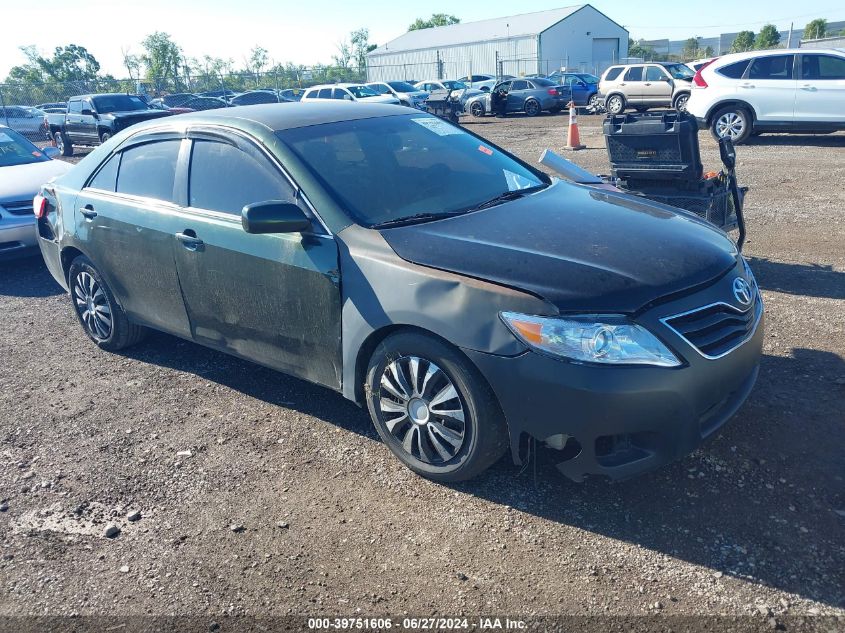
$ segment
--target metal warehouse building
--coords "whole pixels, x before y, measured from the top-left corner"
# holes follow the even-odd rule
[[[500,18],[411,31],[368,53],[368,77],[369,81],[396,80],[454,79],[477,73],[519,75],[541,72],[546,74],[562,68],[598,74],[608,66],[627,56],[629,34],[627,30],[590,5],[586,4]]]

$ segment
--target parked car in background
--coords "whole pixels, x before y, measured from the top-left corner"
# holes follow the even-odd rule
[[[300,101],[305,90],[300,88],[293,88],[289,89],[284,89],[279,92],[280,96],[290,101]]]
[[[366,85],[350,83],[339,83],[341,84],[321,85],[315,86],[307,89],[302,98],[302,102],[329,99],[352,101],[358,101],[372,103],[400,104],[400,100],[391,94],[389,95],[382,95]]]
[[[397,98],[402,105],[424,109],[426,100],[429,93],[417,89],[412,85],[402,81],[390,81],[386,82],[373,82],[365,84],[376,92],[381,95],[391,95]]]
[[[559,85],[563,85],[570,89],[572,96],[572,100],[579,106],[594,106],[602,101],[599,95],[599,78],[589,73],[580,73],[557,71],[550,74],[547,78]]]
[[[411,470],[442,483],[477,476],[508,451],[520,462],[527,440],[545,443],[559,454],[559,470],[578,482],[588,475],[627,478],[684,456],[723,426],[744,403],[757,377],[763,342],[763,305],[751,270],[728,236],[691,214],[617,192],[559,181],[460,126],[409,108],[321,100],[282,107],[259,105],[208,114],[194,113],[128,129],[39,193],[47,200],[38,220],[39,245],[50,273],[70,294],[70,303],[85,334],[99,347],[113,352],[139,342],[149,327],[288,373],[333,390],[366,407],[384,444]],[[79,342],[65,340],[55,353],[66,354]]]
[[[68,171],[72,166],[68,163],[51,159],[51,155],[55,155],[59,153],[53,146],[41,150],[17,132],[0,123],[0,260],[6,260],[29,254],[37,253],[35,217],[33,213],[33,199],[43,184]]]
[[[827,133],[845,129],[845,51],[839,49],[819,50],[800,48],[730,54],[717,58],[698,70],[692,83],[693,90],[686,109],[698,119],[700,127],[709,129],[714,137],[730,137],[734,143],[742,143],[752,135],[766,132]]]
[[[221,98],[226,100],[237,95],[235,91],[227,89],[221,89],[215,90],[202,92],[196,95],[192,95],[190,96],[211,97]]]
[[[45,112],[55,109],[66,109],[67,105],[67,102],[52,102],[50,103],[44,103],[36,105],[35,108]]]
[[[289,100],[279,95],[276,91],[266,90],[256,90],[242,93],[229,98],[228,103],[233,106],[286,102],[290,102]]]
[[[179,107],[188,100],[196,98],[198,95],[191,93],[176,93],[161,96],[156,99],[159,102],[168,107]]]
[[[45,112],[41,110],[28,106],[8,105],[10,106],[0,107],[0,124],[7,126],[32,141],[43,141],[46,137]]]
[[[230,104],[222,98],[210,97],[204,97],[196,96],[182,103],[177,107],[187,108],[193,111],[202,111],[230,107]]]
[[[45,117],[50,137],[54,140],[62,155],[71,157],[75,145],[94,146],[105,142],[116,133],[138,122],[170,115],[171,111],[165,111],[152,108],[142,99],[135,95],[112,93],[74,96],[69,99],[66,114],[47,114]]]
[[[450,91],[460,95],[461,101],[465,108],[468,98],[485,93],[479,89],[469,88],[466,84],[460,81],[450,80],[424,80],[413,84],[416,89],[430,93],[440,91]]]
[[[488,93],[497,82],[516,78],[512,75],[503,75],[499,79],[496,75],[486,74],[475,74],[457,79],[472,89],[477,89]]]
[[[547,79],[535,78],[507,80],[496,84],[490,92],[476,95],[467,99],[465,105],[465,110],[477,118],[493,112],[491,104],[493,94],[499,91],[507,92],[507,113],[524,113],[530,116],[535,116],[544,111],[556,113],[567,107],[571,97],[569,90],[565,86],[560,86]]]
[[[653,107],[669,107],[683,111],[689,98],[694,73],[686,64],[667,62],[651,62],[645,63],[616,65],[608,68],[602,76],[599,85],[599,92],[609,113],[616,114],[630,108],[643,112]]]

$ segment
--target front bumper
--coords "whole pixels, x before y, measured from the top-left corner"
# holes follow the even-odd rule
[[[556,448],[564,448],[558,468],[565,476],[580,482],[588,475],[602,475],[615,479],[623,479],[651,470],[688,454],[732,417],[750,393],[758,374],[764,334],[764,314],[760,315],[755,329],[743,343],[721,358],[708,360],[678,334],[660,325],[659,317],[678,313],[701,306],[699,294],[698,301],[675,301],[636,318],[662,337],[685,362],[683,366],[676,368],[579,364],[530,351],[515,357],[504,357],[468,350],[464,350],[489,382],[498,398],[509,426],[512,450],[516,463],[521,461],[520,451],[525,434],[540,441],[556,438]]]
[[[37,246],[37,237],[34,216],[16,216],[3,214],[0,218],[0,261],[12,259],[33,254]]]

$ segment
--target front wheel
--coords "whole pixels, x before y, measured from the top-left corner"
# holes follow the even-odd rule
[[[743,108],[734,106],[728,106],[717,111],[713,117],[712,122],[710,127],[712,136],[717,140],[724,137],[730,138],[734,144],[740,144],[747,140],[752,132],[752,121],[748,111]]]
[[[532,99],[526,102],[524,108],[525,114],[530,117],[536,116],[541,113],[541,108],[539,103]]]
[[[485,108],[484,108],[483,104],[478,101],[474,101],[470,107],[470,112],[473,117],[480,117],[484,116],[485,112]]]
[[[76,315],[86,334],[101,348],[110,351],[115,351],[131,346],[142,339],[146,331],[143,327],[131,323],[100,274],[89,259],[80,255],[71,264],[68,276],[70,292]]]
[[[614,114],[619,114],[623,112],[625,108],[625,102],[624,98],[619,95],[611,95],[606,101],[605,106],[609,113]]]
[[[482,472],[499,459],[508,448],[508,435],[505,420],[491,389],[475,367],[455,349],[431,336],[407,332],[390,335],[375,350],[368,366],[366,388],[368,408],[377,431],[392,453],[411,470],[425,477],[442,483],[466,480]]]
[[[106,131],[103,131],[100,136],[101,145],[102,144],[106,143],[111,137],[110,133]]]
[[[686,112],[686,108],[690,95],[688,94],[681,94],[674,99],[673,106],[674,109],[680,112]]]

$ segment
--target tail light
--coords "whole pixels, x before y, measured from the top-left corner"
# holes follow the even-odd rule
[[[548,92],[549,95],[556,96],[558,95],[558,92],[556,88],[549,88],[547,92]]]
[[[47,216],[48,209],[48,199],[40,194],[37,194],[33,200],[33,208],[36,219],[41,219]]]
[[[695,73],[693,79],[693,83],[695,87],[700,88],[707,88],[708,86],[707,82],[703,78],[700,72],[719,58],[714,58],[701,66]]]

